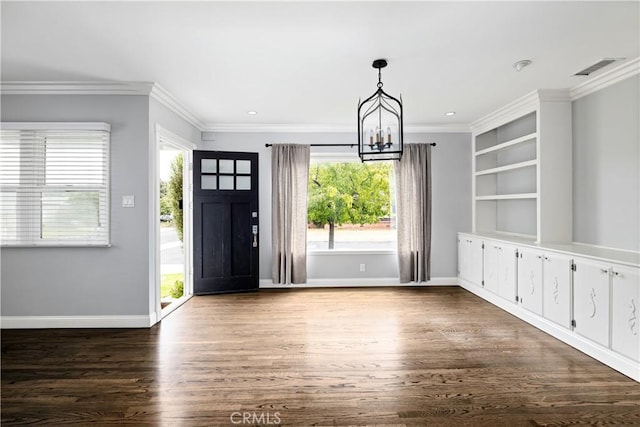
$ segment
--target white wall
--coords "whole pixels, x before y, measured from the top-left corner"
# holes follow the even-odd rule
[[[145,315],[149,314],[148,271],[148,157],[149,98],[144,96],[42,95],[2,95],[2,121],[27,121],[106,122],[111,124],[111,248],[1,248],[1,308],[3,316],[71,316],[94,315]],[[121,208],[122,195],[135,195],[135,208]]]
[[[629,250],[640,250],[640,110],[639,106],[640,76],[637,75],[573,102],[573,229],[574,241],[584,243]]]
[[[456,231],[471,230],[471,159],[469,147],[472,135],[465,133],[433,133],[429,134],[407,134],[404,139],[408,142],[435,142],[439,145],[433,149],[432,171],[433,189],[432,242],[432,277],[453,277],[457,276],[456,259]],[[348,144],[354,142],[354,135],[350,133],[260,133],[223,132],[219,133],[205,132],[203,136],[202,149],[212,150],[257,152],[259,156],[260,252],[260,279],[271,279],[271,149],[265,147],[265,143],[294,143],[317,144],[335,143]],[[367,254],[342,256],[310,255],[308,261],[308,276],[309,280],[368,278],[397,278],[397,263],[395,255],[384,254],[376,255]],[[314,151],[332,152],[357,150],[357,148],[340,147],[336,148],[312,147]],[[359,263],[367,263],[367,272],[360,273]]]

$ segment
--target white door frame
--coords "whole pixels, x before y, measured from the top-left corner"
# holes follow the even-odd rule
[[[155,123],[155,135],[153,139],[150,156],[150,169],[151,187],[149,204],[150,216],[150,251],[149,300],[151,316],[152,325],[158,322],[165,316],[187,301],[193,294],[192,253],[193,242],[192,211],[192,151],[198,146]],[[184,151],[185,155],[183,162],[183,243],[185,258],[185,272],[183,292],[183,297],[175,301],[162,311],[161,305],[160,284],[161,277],[160,238],[160,189],[159,154],[163,147],[169,147]]]

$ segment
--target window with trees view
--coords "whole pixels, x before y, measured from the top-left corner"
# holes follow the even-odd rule
[[[392,162],[326,161],[312,158],[309,174],[307,250],[391,250],[396,248],[396,233],[395,220],[393,166]]]

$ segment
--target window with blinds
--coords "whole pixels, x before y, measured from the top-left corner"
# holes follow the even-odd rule
[[[104,123],[2,123],[0,131],[0,246],[109,246],[109,156],[110,126]]]

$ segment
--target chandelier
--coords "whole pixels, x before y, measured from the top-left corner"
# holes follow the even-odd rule
[[[378,76],[377,91],[372,95],[363,101],[358,103],[358,145],[359,155],[362,161],[387,160],[400,160],[403,152],[403,131],[402,98],[400,94],[400,100],[388,94],[382,89],[383,85],[381,78],[381,69],[387,66],[387,61],[383,59],[374,60],[372,66],[378,70]]]

